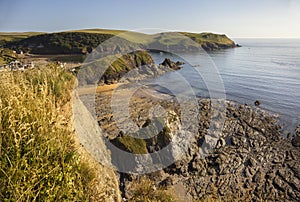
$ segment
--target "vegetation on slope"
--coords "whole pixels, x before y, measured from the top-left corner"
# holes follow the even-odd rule
[[[159,49],[163,50],[167,47],[169,50],[178,52],[194,51],[198,51],[200,47],[207,51],[236,47],[235,43],[225,35],[216,34],[210,33],[204,33],[196,34],[198,33],[177,32],[169,32],[163,33],[153,35],[153,40],[149,45],[151,49]]]
[[[119,148],[125,151],[135,154],[146,154],[148,153],[146,145],[146,141],[143,139],[133,137],[128,135],[125,135],[121,137],[117,137],[114,141],[113,139],[113,144],[114,144]]]
[[[1,183],[0,192],[0,201],[100,201],[111,200],[118,201],[118,189],[116,179],[112,178],[113,171],[102,166],[84,154],[76,147],[71,125],[70,93],[73,88],[74,78],[70,73],[53,65],[22,72],[4,72],[0,74],[1,81],[0,90],[0,179]],[[148,199],[152,201],[169,201],[171,195],[162,190],[154,190],[150,181],[146,179],[140,184],[136,184],[134,188],[134,196],[133,201],[139,201],[143,199]],[[137,141],[128,141],[124,138],[120,140],[131,153],[146,153],[145,143],[129,145]]]
[[[25,39],[31,36],[42,34],[44,33],[40,32],[20,32],[22,33],[14,32],[0,32],[0,47],[2,47],[6,45],[8,43],[14,41],[14,42],[19,41],[23,39]]]
[[[4,41],[15,41],[27,38],[31,36],[43,34],[42,32],[19,32],[21,33],[15,32],[3,32],[1,33],[0,34],[0,42],[1,40]]]
[[[21,50],[36,54],[83,54],[91,52],[94,49],[100,44],[113,36],[117,36],[134,44],[139,44],[143,47],[149,47],[155,49],[159,49],[168,46],[172,50],[188,51],[195,50],[199,44],[204,50],[213,50],[225,48],[235,47],[235,43],[225,35],[222,35],[210,33],[203,33],[173,32],[160,33],[151,35],[135,32],[128,32],[121,30],[90,29],[89,29],[84,30],[78,30],[48,34],[30,33],[19,33],[21,34],[14,33],[11,35],[7,33],[0,34],[0,46],[2,46],[13,49],[21,49]],[[117,48],[117,44],[110,44],[115,48]],[[192,41],[187,39],[192,39]]]
[[[12,50],[4,48],[0,48],[0,65],[2,65],[10,63],[10,62],[16,60],[16,58],[17,60],[16,55]]]
[[[195,41],[201,44],[205,43],[203,42],[208,42],[221,44],[226,45],[234,45],[234,42],[225,35],[223,34],[204,33],[195,33],[181,32],[181,34],[182,34],[189,37]]]
[[[180,33],[190,38],[199,44],[205,49],[213,49],[230,48],[235,47],[235,45],[234,41],[233,41],[225,35],[223,34],[204,33],[194,33],[182,32]]]
[[[109,84],[116,83],[123,76],[129,71],[134,68],[143,65],[149,65],[154,64],[153,58],[151,56],[147,51],[139,50],[141,51],[137,51],[123,55],[111,56],[99,59],[83,65],[80,70],[79,81],[80,84]],[[109,67],[105,70],[104,67]],[[102,75],[101,79],[98,77]]]
[[[6,47],[25,50],[30,52],[34,54],[80,54],[84,53],[91,52],[93,48],[96,48],[99,44],[114,36],[110,34],[87,33],[71,32],[62,32],[60,33],[42,34],[29,37],[18,41],[13,41],[5,44]]]
[[[24,72],[4,72],[0,74],[1,79],[0,92],[0,177],[1,184],[0,189],[0,201],[61,201],[65,200],[70,201],[83,201],[88,200],[91,192],[89,186],[93,179],[93,174],[92,170],[86,163],[82,162],[74,146],[71,131],[68,125],[70,121],[70,117],[66,115],[70,110],[65,105],[70,99],[70,92],[73,87],[74,78],[71,74],[50,65],[49,67],[41,69],[36,69]]]
[[[224,34],[204,33],[200,33],[178,32],[170,32],[154,34],[150,35],[141,33],[122,30],[116,30],[94,29],[86,29],[84,30],[77,30],[73,32],[87,33],[110,34],[115,35],[119,35],[120,37],[132,42],[146,45],[146,46],[156,42],[158,42],[163,45],[173,45],[180,44],[185,37],[189,38],[201,45],[205,48],[209,48],[209,44],[214,44],[215,48],[219,49],[220,48],[228,48],[236,46],[234,42]],[[185,45],[196,45],[192,43],[189,43]]]
[[[147,51],[141,51],[138,51],[124,55],[112,63],[106,71],[104,76],[109,77],[113,77],[122,76],[123,73],[127,73],[127,72],[135,67],[137,67],[149,64],[154,64],[153,58],[151,56]]]
[[[165,189],[165,187],[161,187],[158,189],[155,188],[155,183],[147,177],[143,176],[136,181],[135,181],[132,186],[130,192],[131,190],[133,197],[128,201],[137,202],[142,201],[161,202],[165,202],[176,201],[174,197],[171,192]]]
[[[77,30],[67,31],[70,32],[85,33],[101,34],[104,34],[117,35],[121,34],[128,31],[122,30],[117,30],[101,29],[83,29],[81,30]]]

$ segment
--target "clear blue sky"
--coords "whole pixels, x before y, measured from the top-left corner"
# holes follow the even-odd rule
[[[178,31],[185,31],[198,32],[209,31],[219,33],[224,33],[231,37],[277,37],[300,38],[300,0],[189,0],[185,1],[181,0],[92,0],[53,0],[49,1],[43,0],[0,0],[0,31],[44,31],[48,32],[75,29],[92,28],[124,29],[129,30],[137,30],[147,28],[155,28]]]

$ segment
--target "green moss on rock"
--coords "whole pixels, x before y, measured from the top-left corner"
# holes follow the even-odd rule
[[[116,138],[113,142],[119,148],[132,153],[137,154],[144,154],[148,153],[146,145],[146,141],[143,139],[135,138],[131,136],[127,135],[124,135],[124,136]]]

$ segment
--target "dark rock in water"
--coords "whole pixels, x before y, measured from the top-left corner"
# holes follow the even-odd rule
[[[166,59],[160,64],[162,65],[170,68],[174,70],[177,70],[182,68],[179,66],[185,63],[178,61],[176,63],[172,61],[168,58],[164,58]]]
[[[258,100],[257,100],[254,102],[255,106],[258,106],[262,103]]]
[[[295,135],[293,139],[292,138],[292,142],[293,146],[298,147],[300,147],[300,124],[295,130]]]
[[[236,47],[243,47],[239,44],[236,44]]]
[[[293,137],[292,142],[293,146],[298,147],[300,147],[300,135],[299,130],[297,133],[297,130],[299,127],[296,129],[296,134],[294,138]]]
[[[161,64],[165,66],[171,66],[172,62],[169,58],[165,58],[165,59]]]
[[[176,64],[178,66],[184,65],[186,63],[179,61],[177,61]]]
[[[296,131],[295,129],[296,135],[300,136],[300,124],[296,129]]]

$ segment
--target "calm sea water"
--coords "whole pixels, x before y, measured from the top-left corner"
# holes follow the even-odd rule
[[[300,122],[300,39],[235,39],[235,42],[243,46],[239,48],[229,49],[209,53],[186,54],[176,56],[164,53],[152,53],[156,63],[161,63],[167,56],[173,60],[185,60],[184,68],[176,72],[166,74],[157,80],[158,89],[160,85],[169,87],[171,86],[173,93],[181,93],[186,91],[186,85],[181,85],[187,81],[197,96],[210,97],[210,92],[220,93],[220,97],[224,88],[226,99],[235,101],[242,103],[253,104],[255,100],[261,100],[261,107],[267,110],[278,114],[288,130],[293,130]],[[223,86],[220,86],[219,79],[216,79],[219,74]],[[167,91],[166,88],[160,88],[161,91]],[[217,71],[213,71],[215,66]]]

